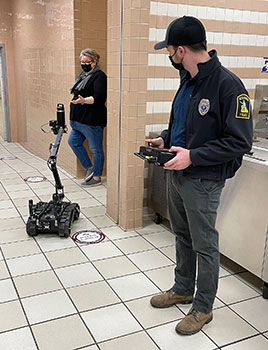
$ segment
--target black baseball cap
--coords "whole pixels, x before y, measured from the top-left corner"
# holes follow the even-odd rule
[[[169,45],[178,46],[186,45],[190,45],[203,42],[206,38],[206,34],[205,29],[203,25],[197,18],[189,16],[183,16],[172,21],[167,28],[165,40],[157,43],[153,46],[155,50],[163,49]]]

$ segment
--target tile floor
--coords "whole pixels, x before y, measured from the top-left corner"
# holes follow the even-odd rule
[[[211,350],[215,349],[238,350],[268,350],[268,301],[261,297],[260,281],[246,271],[222,257],[219,286],[214,313],[214,321],[205,327],[203,331],[191,337],[178,336],[174,330],[176,323],[187,313],[189,306],[175,306],[165,310],[157,310],[150,306],[149,299],[154,294],[167,289],[172,285],[174,261],[174,240],[172,234],[163,226],[157,225],[149,220],[144,222],[144,228],[140,230],[125,232],[114,224],[105,214],[106,190],[104,185],[90,189],[80,188],[79,181],[59,168],[67,199],[79,202],[81,209],[81,216],[73,225],[72,232],[93,228],[101,230],[107,237],[103,242],[93,245],[78,244],[70,238],[61,238],[56,235],[39,235],[33,238],[26,235],[25,224],[28,217],[28,199],[49,201],[54,190],[54,181],[45,161],[34,156],[17,144],[0,141],[0,339],[0,350],[31,350],[35,349],[58,350],[79,349],[98,350],[137,350],[171,350],[186,349]],[[24,182],[25,178],[36,175],[47,177],[48,181],[37,183]]]

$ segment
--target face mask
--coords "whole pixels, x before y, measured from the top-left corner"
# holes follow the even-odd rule
[[[87,64],[81,64],[81,67],[84,72],[88,72],[91,71],[92,67],[91,68],[91,64],[85,65]]]
[[[172,56],[168,56],[170,60],[173,67],[178,70],[183,70],[184,68],[182,62],[182,61],[179,63],[175,63],[172,58]]]
[[[170,55],[168,56],[170,60],[173,67],[178,70],[183,70],[184,68],[182,64],[183,58],[180,63],[178,63],[174,62],[173,57],[176,53],[178,48],[177,47],[175,51],[174,51],[173,55]]]

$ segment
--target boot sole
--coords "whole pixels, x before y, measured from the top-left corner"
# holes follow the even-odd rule
[[[191,300],[187,301],[183,301],[170,304],[163,305],[159,305],[158,303],[158,305],[154,304],[151,302],[150,303],[153,307],[158,308],[167,308],[177,304],[185,305],[186,304],[190,304],[194,301],[193,300],[189,301]]]
[[[178,334],[183,335],[192,335],[197,333],[202,330],[202,329],[205,325],[209,323],[213,320],[213,316],[205,322],[202,326],[202,327],[196,330],[190,332],[189,330],[189,332],[185,331],[177,330],[177,327],[175,330]]]

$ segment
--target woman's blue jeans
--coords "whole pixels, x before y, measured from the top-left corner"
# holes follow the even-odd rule
[[[69,121],[72,128],[68,139],[68,143],[79,160],[84,168],[86,169],[93,166],[94,176],[101,176],[102,174],[104,161],[103,142],[103,133],[104,127],[100,126],[93,126],[80,123],[76,121]],[[93,165],[86,149],[83,145],[86,138],[89,145],[90,150],[93,155]]]

